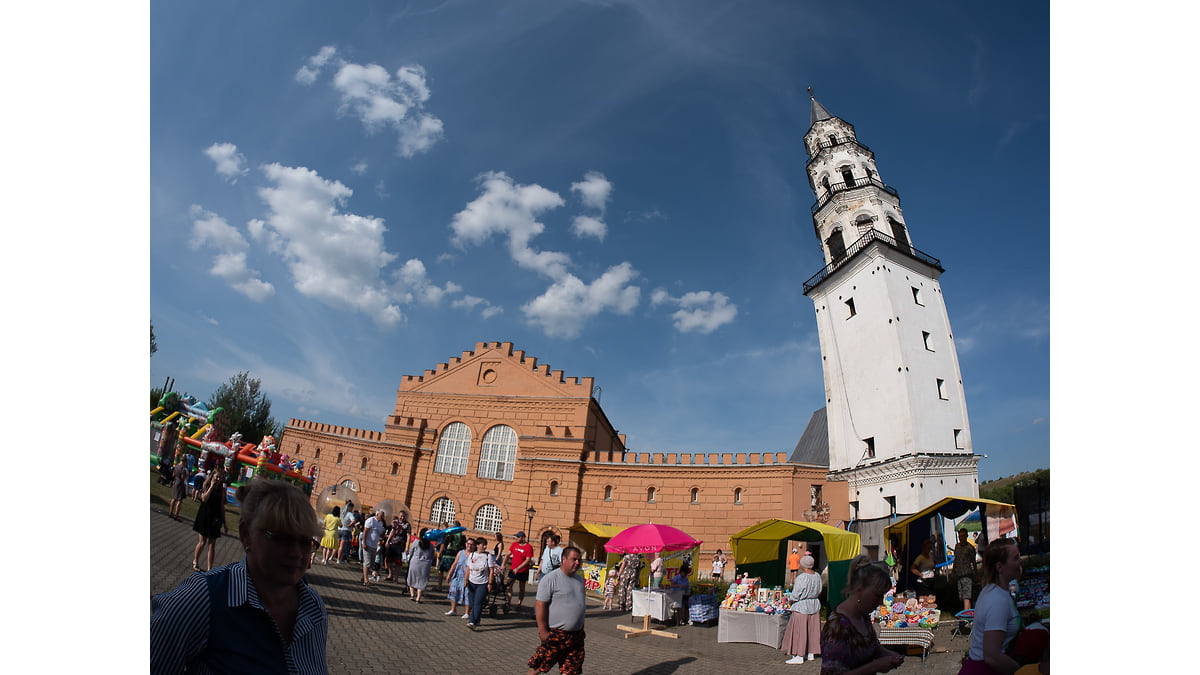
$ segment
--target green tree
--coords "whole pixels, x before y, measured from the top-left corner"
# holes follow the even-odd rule
[[[161,397],[165,393],[161,388],[153,387],[150,391],[150,409],[153,410],[158,407]]]
[[[273,435],[278,440],[281,427],[270,414],[271,401],[261,389],[261,380],[250,376],[248,372],[243,371],[231,377],[227,383],[223,384],[213,393],[208,402],[210,410],[222,407],[228,416],[228,433],[241,432],[243,442],[257,444],[267,435]]]
[[[157,345],[152,322],[151,320],[150,327],[150,354],[152,357],[157,350]]]

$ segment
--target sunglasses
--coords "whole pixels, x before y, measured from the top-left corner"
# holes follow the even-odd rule
[[[274,532],[264,529],[262,531],[271,542],[283,546],[297,546],[303,549],[313,551],[317,550],[320,546],[319,542],[315,538],[303,537],[298,537]]]

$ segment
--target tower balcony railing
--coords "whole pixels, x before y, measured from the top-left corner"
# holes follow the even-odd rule
[[[827,278],[835,271],[847,263],[872,242],[878,241],[906,255],[929,265],[942,272],[945,271],[939,260],[907,244],[900,244],[891,236],[873,228],[870,229],[848,248],[844,254],[827,265],[807,280],[803,286],[803,293],[807,294]]]
[[[893,196],[898,198],[898,191],[873,177],[852,177],[850,181],[829,185],[824,195],[818,198],[811,207],[811,211],[814,216],[837,194],[848,190],[872,186],[876,187]]]
[[[823,151],[836,147],[849,144],[857,145],[861,149],[873,159],[874,155],[870,148],[853,137],[849,136],[843,136],[837,137],[832,140],[827,139],[823,141],[818,141],[817,146],[817,152],[811,156],[809,161],[806,163],[806,167],[810,165],[822,156]]]

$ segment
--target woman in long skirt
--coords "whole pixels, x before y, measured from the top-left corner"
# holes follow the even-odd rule
[[[419,604],[424,591],[427,586],[435,554],[433,545],[424,537],[429,528],[422,528],[416,541],[410,549],[410,555],[407,581],[410,597]]]
[[[617,595],[622,611],[630,611],[632,607],[632,593],[638,585],[640,570],[644,566],[644,562],[639,554],[627,553],[622,560],[618,576],[618,582]]]
[[[785,663],[796,664],[804,662],[807,654],[807,660],[811,661],[821,653],[820,640],[820,603],[819,598],[822,588],[821,576],[812,569],[815,563],[811,555],[801,557],[800,563],[801,571],[796,576],[791,593],[787,597],[794,602],[790,609],[791,615],[781,643],[781,649],[792,656]]]

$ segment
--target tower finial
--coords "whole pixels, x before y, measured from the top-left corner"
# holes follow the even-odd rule
[[[807,90],[810,95],[810,99],[811,98],[815,100],[815,96],[813,94],[813,89],[810,85],[809,87],[808,85]]]

